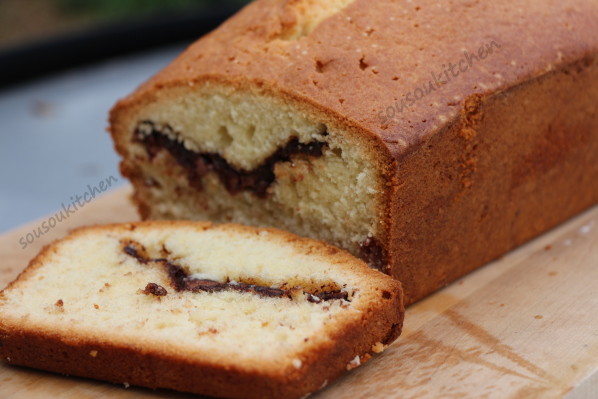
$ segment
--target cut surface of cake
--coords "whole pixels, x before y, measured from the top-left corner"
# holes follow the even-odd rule
[[[143,222],[139,223],[82,228],[45,248],[21,275],[0,294],[0,354],[6,362],[67,374],[153,388],[167,388],[220,397],[241,398],[298,398],[317,390],[343,373],[381,351],[400,334],[404,312],[400,283],[377,271],[345,252],[326,244],[275,230],[189,222]]]
[[[510,0],[500,2],[420,0],[416,3],[390,0],[298,1],[257,0],[186,50],[174,62],[113,107],[109,127],[122,161],[121,170],[135,186],[134,200],[143,219],[205,219],[279,228],[336,244],[404,283],[407,304],[415,301],[598,202],[598,76],[598,3],[593,0],[550,1]]]

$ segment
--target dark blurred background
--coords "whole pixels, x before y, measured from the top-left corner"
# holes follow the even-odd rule
[[[0,0],[0,87],[5,87],[37,75],[108,57],[129,53],[198,37],[212,29],[247,2],[242,0],[33,0]]]
[[[239,0],[0,0],[0,233],[53,213],[69,202],[73,196],[83,194],[89,185],[94,186],[111,176],[120,178],[117,158],[106,130],[108,112],[113,104],[166,65],[190,43],[216,27],[249,1]],[[127,184],[121,178],[116,186]]]
[[[0,49],[12,46],[19,45],[61,34],[93,28],[102,25],[118,22],[128,22],[161,15],[170,15],[208,12],[212,13],[218,9],[230,10],[238,8],[248,1],[240,0],[0,0]]]

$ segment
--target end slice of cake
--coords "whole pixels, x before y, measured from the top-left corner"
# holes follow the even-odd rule
[[[400,283],[377,271],[345,252],[321,242],[298,237],[278,230],[188,222],[144,222],[83,228],[45,248],[15,281],[0,293],[0,357],[7,362],[61,373],[153,388],[167,388],[212,396],[236,398],[298,398],[313,392],[380,351],[400,334],[404,312]]]

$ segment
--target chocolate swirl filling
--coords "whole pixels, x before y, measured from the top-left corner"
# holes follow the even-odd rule
[[[342,300],[350,302],[348,292],[336,288],[334,284],[325,284],[317,288],[307,290],[303,287],[277,288],[269,286],[240,281],[241,282],[232,281],[220,282],[213,280],[196,278],[190,275],[183,267],[172,262],[167,257],[155,258],[149,256],[144,246],[132,240],[127,240],[122,242],[124,252],[142,264],[156,264],[161,265],[168,275],[171,285],[177,293],[182,291],[199,292],[217,292],[227,290],[254,294],[262,297],[277,298],[293,298],[293,294],[302,292],[306,295],[309,302],[318,303],[323,301]],[[162,296],[167,294],[156,283],[148,283],[144,293]],[[163,246],[162,254],[167,256],[171,253]],[[311,284],[305,284],[306,288]]]
[[[178,164],[185,169],[190,185],[199,190],[203,190],[202,179],[208,172],[214,172],[227,190],[232,196],[242,191],[249,191],[261,198],[266,198],[268,189],[276,179],[274,172],[275,165],[280,162],[289,162],[294,156],[321,157],[326,144],[318,141],[313,141],[309,143],[302,143],[296,138],[292,138],[285,146],[280,148],[267,158],[257,167],[249,171],[236,168],[229,164],[227,160],[217,153],[205,152],[197,152],[187,149],[183,143],[172,138],[175,134],[169,125],[159,126],[151,121],[142,121],[135,130],[134,140],[144,145],[149,159],[153,159],[162,148],[168,151]]]

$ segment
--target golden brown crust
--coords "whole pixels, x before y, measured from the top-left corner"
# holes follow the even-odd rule
[[[598,101],[598,58],[581,60],[495,96],[471,98],[459,121],[433,137],[402,161],[398,177],[401,188],[393,205],[395,214],[392,240],[393,274],[403,282],[407,305],[417,300],[549,229],[598,202],[598,185],[591,183],[598,180],[598,118],[596,112]]]
[[[17,289],[35,275],[36,268],[42,265],[64,241],[73,239],[80,235],[122,230],[150,229],[185,226],[203,230],[213,229],[254,234],[269,232],[267,240],[280,240],[307,254],[324,257],[336,268],[348,269],[362,278],[370,278],[376,288],[364,298],[360,319],[349,323],[335,323],[336,330],[327,332],[331,338],[302,356],[303,367],[292,372],[285,370],[248,372],[241,363],[238,367],[225,366],[179,352],[146,346],[136,349],[133,344],[125,345],[104,335],[84,335],[76,331],[64,332],[33,325],[0,315],[0,356],[9,363],[34,367],[66,374],[157,388],[167,388],[207,395],[237,398],[298,398],[321,388],[325,381],[331,381],[343,373],[353,358],[373,353],[372,346],[378,342],[389,344],[400,334],[404,313],[400,283],[383,276],[345,252],[327,244],[303,238],[275,229],[259,229],[236,225],[216,225],[205,222],[181,222],[159,221],[86,227],[77,229],[68,236],[47,246],[5,291]]]
[[[269,375],[249,373],[245,370],[220,367],[186,359],[184,354],[180,357],[170,357],[148,351],[142,353],[131,348],[92,341],[78,341],[76,337],[70,337],[67,342],[62,336],[49,336],[46,332],[22,331],[0,324],[0,340],[2,344],[0,355],[7,363],[42,369],[63,374],[92,378],[117,383],[154,388],[165,388],[211,396],[237,398],[299,398],[319,390],[325,383],[333,381],[345,372],[350,361],[357,356],[373,353],[371,338],[364,339],[360,325],[351,330],[339,332],[338,339],[342,344],[311,353],[306,359],[310,363],[308,374],[302,373],[279,375]],[[381,336],[377,342],[383,342],[385,337]]]

